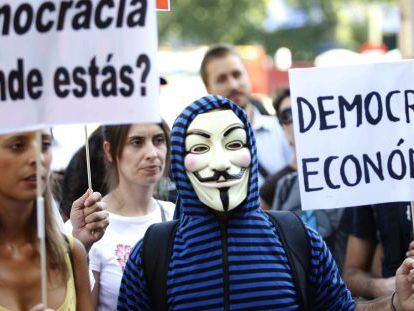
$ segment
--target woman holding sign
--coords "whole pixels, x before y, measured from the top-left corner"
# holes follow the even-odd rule
[[[154,223],[172,219],[174,204],[154,199],[153,197],[157,184],[163,175],[168,165],[169,151],[169,130],[166,122],[159,123],[109,126],[104,126],[104,147],[107,163],[107,180],[110,191],[104,198],[108,207],[110,223],[103,238],[93,245],[89,254],[90,262],[90,267],[94,273],[95,281],[93,292],[93,300],[97,310],[116,310],[119,289],[124,268],[132,248],[143,236],[148,227]]]
[[[37,186],[36,177],[36,149],[37,145],[34,132],[0,135],[0,286],[0,310],[40,310],[44,309],[39,305],[41,298],[41,274],[36,227],[36,190]],[[52,135],[50,130],[42,130],[41,164],[41,186],[45,201],[45,216],[48,284],[47,292],[48,300],[48,307],[57,310],[91,310],[86,253],[81,243],[69,236],[63,236],[57,227],[51,205],[51,196],[47,182],[50,172]]]

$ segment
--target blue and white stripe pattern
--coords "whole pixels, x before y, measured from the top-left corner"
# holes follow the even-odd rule
[[[180,221],[174,241],[172,256],[167,276],[167,303],[170,310],[299,310],[298,297],[292,278],[291,268],[277,230],[264,212],[259,209],[257,174],[257,160],[255,143],[252,129],[244,111],[228,100],[218,96],[206,96],[187,107],[177,119],[172,129],[172,170],[179,195],[178,209]],[[215,109],[231,109],[245,125],[252,162],[250,171],[248,196],[230,215],[225,222],[218,220],[207,206],[200,202],[185,172],[184,164],[185,148],[185,133],[190,123],[197,115]],[[311,272],[308,278],[309,302],[312,310],[353,310],[355,305],[349,292],[340,278],[337,267],[321,237],[308,228],[309,239],[311,244]],[[121,286],[117,310],[150,310],[151,308],[141,265],[141,243],[138,243],[131,254],[125,270]]]

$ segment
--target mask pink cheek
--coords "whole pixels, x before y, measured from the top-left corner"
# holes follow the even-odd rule
[[[190,154],[189,154],[185,157],[184,161],[184,165],[187,171],[193,172],[194,171],[197,169],[197,161],[194,155]]]
[[[243,158],[243,164],[241,164],[245,167],[249,167],[251,163],[251,157],[250,152],[246,152],[248,153],[244,155]]]
[[[248,150],[244,150],[246,151],[240,153],[236,158],[234,162],[236,164],[240,166],[241,167],[246,167],[246,168],[250,166],[251,160],[251,156],[249,151]]]

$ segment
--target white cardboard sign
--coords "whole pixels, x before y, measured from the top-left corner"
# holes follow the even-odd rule
[[[398,62],[323,68],[293,69],[289,71],[295,138],[302,206],[302,210],[327,209],[385,202],[414,201],[414,61],[407,60]]]
[[[0,132],[33,129],[60,124],[77,123],[107,123],[152,122],[159,121],[159,109],[158,104],[159,82],[155,58],[157,49],[157,34],[155,8],[155,2],[150,0],[81,0],[77,1],[59,0],[0,0]]]

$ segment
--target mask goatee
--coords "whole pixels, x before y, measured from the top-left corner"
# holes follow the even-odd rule
[[[222,187],[224,188],[219,188],[220,194],[220,198],[222,202],[224,211],[228,211],[229,205],[229,192],[228,194],[229,187]]]

